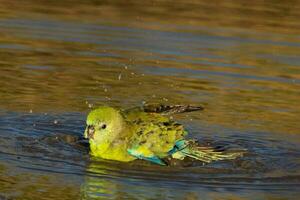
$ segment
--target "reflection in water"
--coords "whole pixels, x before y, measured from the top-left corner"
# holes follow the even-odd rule
[[[104,198],[113,199],[148,199],[152,198],[157,199],[164,199],[167,197],[171,198],[173,195],[169,194],[168,190],[167,190],[162,187],[160,188],[154,183],[151,184],[151,180],[145,181],[149,183],[144,183],[139,181],[133,177],[132,172],[128,169],[123,169],[119,165],[118,167],[114,166],[118,163],[111,163],[93,162],[89,164],[87,171],[88,171],[83,184],[81,188],[81,195],[82,199],[100,199]],[[117,177],[123,177],[127,180],[125,181]],[[130,174],[126,174],[127,171]],[[157,184],[161,184],[158,181]]]
[[[41,1],[36,0],[20,1],[0,0],[0,198],[31,199],[73,199],[93,197],[105,199],[254,199],[296,199],[299,195],[299,164],[300,68],[299,12],[300,6],[298,1],[281,2],[276,0],[247,2],[238,0],[220,1],[151,1],[147,2],[133,1]],[[250,151],[248,156],[235,162],[219,162],[205,167],[185,168],[157,168],[151,166],[90,161],[85,149],[79,146],[75,141],[82,134],[85,123],[85,115],[92,107],[105,104],[126,108],[140,105],[144,102],[162,102],[166,104],[182,104],[205,105],[205,111],[173,117],[178,121],[186,125],[191,137],[217,145],[240,146]]]
[[[230,199],[234,198],[241,199],[251,199],[254,194],[259,199],[263,199],[267,196],[271,199],[275,198],[280,193],[284,193],[290,191],[286,198],[292,198],[295,193],[293,192],[299,185],[299,177],[279,177],[270,174],[265,177],[252,176],[252,175],[243,173],[242,171],[237,169],[231,170],[225,170],[215,166],[200,168],[172,168],[157,166],[146,166],[143,164],[133,164],[102,161],[91,161],[88,165],[86,174],[80,190],[82,199],[174,199],[199,199],[203,198],[208,199],[213,198]],[[251,167],[261,167],[257,163]],[[231,196],[233,191],[235,191],[235,196]],[[275,193],[269,191],[277,191]]]

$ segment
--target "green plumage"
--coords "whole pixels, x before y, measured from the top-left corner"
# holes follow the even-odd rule
[[[156,113],[133,112],[127,112],[125,116],[127,121],[134,127],[134,133],[131,141],[130,142],[130,149],[147,149],[155,155],[159,157],[163,157],[168,156],[168,152],[173,149],[174,145],[178,140],[182,140],[187,133],[184,129],[183,126],[173,121],[166,117]]]
[[[170,156],[181,160],[188,157],[208,163],[216,160],[233,159],[241,155],[241,153],[234,153],[218,152],[209,147],[200,147],[196,142],[185,140],[187,132],[182,125],[172,120],[166,116],[170,113],[179,113],[193,111],[202,109],[202,107],[184,106],[177,105],[175,106],[155,106],[151,105],[140,108],[136,108],[123,111],[104,106],[93,111],[88,115],[87,124],[87,128],[85,132],[85,137],[89,138],[92,155],[102,158],[123,161],[130,161],[136,159],[144,159],[162,165],[166,164],[163,159]]]

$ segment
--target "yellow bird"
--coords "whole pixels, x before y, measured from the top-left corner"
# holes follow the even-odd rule
[[[185,139],[187,132],[182,125],[170,119],[167,115],[173,113],[178,113],[194,111],[203,109],[202,107],[175,105],[176,106],[149,105],[142,108],[129,109],[124,111],[108,106],[102,106],[92,111],[88,114],[86,122],[87,126],[84,133],[84,137],[89,139],[90,149],[93,156],[105,159],[127,162],[139,159],[147,160],[160,165],[167,165],[165,158],[170,157],[181,160],[188,157],[207,163],[214,161],[228,159],[235,159],[243,154],[240,152],[219,152],[210,147],[201,147],[193,140],[189,140]]]

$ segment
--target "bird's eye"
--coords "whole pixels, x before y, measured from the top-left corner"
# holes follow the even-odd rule
[[[101,126],[101,129],[105,129],[107,126],[108,125],[104,124]]]

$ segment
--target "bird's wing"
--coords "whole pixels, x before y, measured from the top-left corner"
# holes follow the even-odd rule
[[[131,144],[128,150],[130,154],[138,158],[148,160],[158,164],[162,164],[164,162],[159,159],[170,155],[170,153],[174,148],[176,142],[182,140],[187,133],[184,129],[182,125],[170,120],[168,118],[155,113],[146,113],[142,112],[144,113],[140,113],[139,117],[135,118],[135,120],[131,121],[135,128],[135,133],[132,139]]]
[[[163,115],[168,115],[182,113],[188,112],[199,111],[205,109],[201,106],[183,105],[173,105],[155,104],[145,104],[144,106],[131,108],[125,111],[126,112],[130,112],[135,111],[133,112],[139,111],[137,112],[155,113],[159,113]]]

